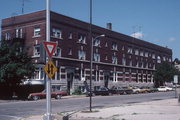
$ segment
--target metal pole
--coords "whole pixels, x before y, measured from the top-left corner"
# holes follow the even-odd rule
[[[46,74],[46,113],[44,117],[45,117],[45,120],[51,120],[51,81]],[[46,0],[46,41],[50,41],[50,0]]]
[[[93,56],[93,46],[92,33],[92,0],[90,0],[90,38],[89,38],[91,41],[91,51],[90,64],[90,111],[92,111],[92,70],[93,62],[92,64]]]
[[[175,83],[175,98],[177,98],[177,83]]]

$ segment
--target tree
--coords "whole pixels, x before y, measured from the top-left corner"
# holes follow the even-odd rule
[[[35,68],[35,66],[32,62],[32,60],[30,56],[28,56],[27,51],[28,50],[23,49],[23,45],[21,42],[17,41],[17,42],[14,41],[11,43],[7,41],[3,40],[1,41],[0,52],[0,81],[1,83],[5,83],[9,85],[10,86],[15,87],[19,85],[21,83],[26,79],[32,76],[34,72]]]
[[[171,64],[167,62],[162,62],[162,63],[157,65],[157,68],[154,74],[154,78],[155,82],[154,81],[155,87],[157,87],[165,85],[165,82],[172,82],[173,80],[173,76],[175,75],[179,75],[179,71]]]

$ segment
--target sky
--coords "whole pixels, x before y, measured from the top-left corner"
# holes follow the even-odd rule
[[[101,27],[106,27],[106,23],[112,22],[112,30],[121,33],[131,36],[165,47],[172,49],[173,53],[173,61],[176,57],[180,59],[180,0],[93,0],[92,23]],[[89,22],[89,0],[50,0],[51,5],[50,6],[52,11],[71,17],[81,20],[85,22]],[[6,0],[0,0],[0,20],[9,17],[22,14],[22,7],[25,13],[29,13],[40,10],[44,10],[46,7],[46,0]],[[24,1],[24,8],[22,4],[23,1]]]

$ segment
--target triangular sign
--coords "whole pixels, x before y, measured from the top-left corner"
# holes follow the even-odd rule
[[[46,52],[47,52],[49,57],[53,57],[52,56],[56,48],[57,44],[56,42],[45,42],[47,41],[43,42],[44,44],[44,48],[45,46]]]

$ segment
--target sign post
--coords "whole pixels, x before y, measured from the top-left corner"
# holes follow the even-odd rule
[[[51,111],[51,79],[54,74],[54,71],[55,73],[57,69],[52,62],[53,61],[48,61],[48,62],[46,61],[47,63],[44,68],[44,69],[46,73],[46,114],[45,114],[43,119],[46,120],[52,120]],[[44,46],[46,50],[46,51],[48,54],[49,58],[47,57],[46,57],[47,59],[45,60],[49,59],[51,58],[54,51],[56,47],[57,43],[56,44],[51,42],[50,41],[50,0],[46,0],[46,42],[44,42]]]
[[[175,87],[175,98],[177,98],[177,87],[178,79],[178,75],[174,75],[174,79]]]

